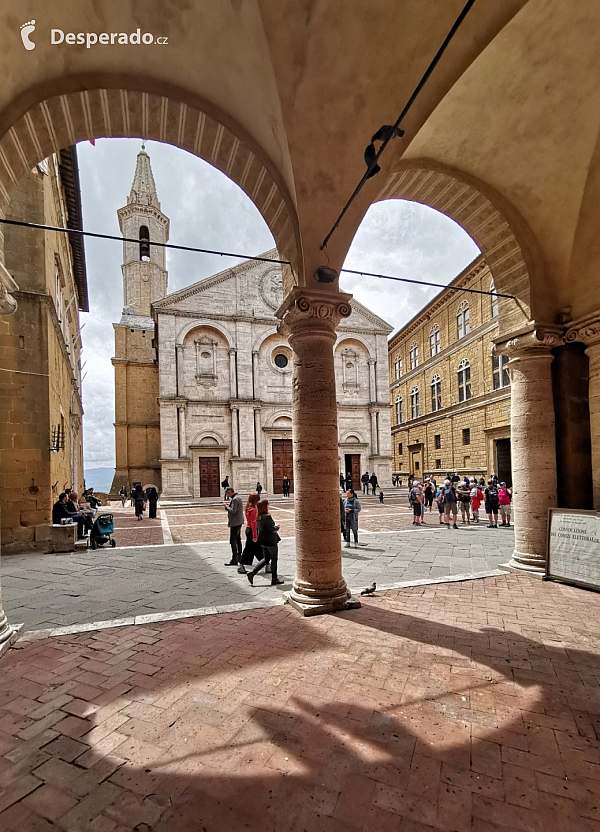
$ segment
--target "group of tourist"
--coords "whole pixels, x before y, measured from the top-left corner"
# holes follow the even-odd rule
[[[498,528],[498,514],[501,518],[503,527],[510,527],[511,515],[512,489],[504,482],[499,482],[494,474],[486,484],[483,478],[478,481],[474,478],[465,476],[462,482],[458,475],[448,474],[442,485],[438,488],[436,481],[431,477],[426,478],[423,484],[411,477],[409,496],[409,502],[413,512],[413,525],[420,526],[425,524],[424,515],[427,510],[431,513],[434,500],[437,505],[440,525],[446,525],[449,529],[451,520],[454,529],[458,529],[458,507],[460,503],[461,520],[462,524],[479,523],[479,510],[483,501],[488,521],[488,528]]]
[[[225,565],[238,567],[238,573],[247,575],[248,582],[253,585],[254,577],[264,568],[266,573],[271,575],[271,585],[280,585],[285,581],[277,575],[278,557],[279,529],[269,512],[269,500],[261,499],[258,491],[250,493],[244,507],[242,497],[229,485],[226,489],[223,505],[227,512],[227,518],[230,535],[231,559]],[[245,518],[246,523],[245,544],[242,549],[241,532]],[[253,567],[247,571],[246,566]]]
[[[52,507],[52,523],[58,525],[77,523],[78,531],[78,539],[85,539],[93,526],[93,519],[98,507],[102,503],[94,496],[93,489],[85,489],[81,496],[73,489],[69,488],[59,494],[58,499]]]
[[[125,506],[127,499],[130,499],[130,504],[135,510],[135,515],[138,521],[142,521],[147,505],[149,510],[148,519],[157,519],[157,506],[159,497],[157,489],[153,486],[143,489],[141,483],[137,482],[128,494],[127,488],[123,485],[119,492],[123,507]]]

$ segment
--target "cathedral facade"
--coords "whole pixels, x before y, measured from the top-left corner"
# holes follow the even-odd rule
[[[247,261],[173,293],[166,294],[167,276],[164,266],[164,249],[143,246],[147,230],[152,240],[167,242],[169,222],[160,209],[147,153],[140,152],[128,205],[119,212],[123,235],[141,242],[124,244],[125,261],[123,266],[125,305],[121,322],[115,326],[116,419],[117,461],[113,490],[136,481],[159,488],[165,499],[194,499],[219,496],[224,477],[240,492],[254,490],[258,481],[269,495],[282,493],[282,480],[287,476],[293,482],[293,454],[291,400],[293,354],[285,337],[278,332],[276,312],[283,300],[281,267],[275,262],[277,251],[266,253],[266,261]],[[339,471],[351,473],[357,489],[362,472],[375,473],[382,485],[390,484],[392,467],[387,340],[392,327],[355,301],[351,301],[352,313],[338,327],[335,355],[338,409]]]

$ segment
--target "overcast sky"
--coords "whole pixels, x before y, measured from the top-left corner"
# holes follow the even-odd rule
[[[248,255],[259,254],[274,246],[273,238],[255,206],[237,185],[199,158],[171,146],[148,141],[146,148],[150,156],[161,207],[170,220],[170,243],[239,252]],[[480,253],[471,238],[453,221],[427,207],[396,199],[372,206],[361,225],[345,262],[348,268],[447,283]],[[122,308],[122,246],[119,242],[87,239],[85,243],[91,313],[81,314],[84,370],[83,396],[84,410],[84,456],[86,469],[114,466],[114,370],[110,361],[115,349],[112,323],[119,321]],[[93,146],[87,142],[78,144],[84,223],[85,230],[120,235],[116,211],[127,202],[141,141],[132,139],[101,139]],[[341,275],[341,287],[397,329],[405,323],[439,291],[378,279]],[[167,251],[170,293],[241,261],[232,258]]]

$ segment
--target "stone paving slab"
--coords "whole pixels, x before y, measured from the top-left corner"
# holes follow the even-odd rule
[[[0,829],[4,832],[233,832],[374,832],[508,832],[600,832],[600,623],[597,594],[512,574],[483,580],[390,591],[366,599],[362,609],[308,619],[283,606],[20,643],[2,658],[0,680]]]
[[[27,629],[45,629],[180,610],[258,601],[268,605],[290,590],[295,572],[295,540],[289,537],[280,543],[280,572],[286,583],[272,588],[269,576],[257,575],[254,588],[234,568],[224,566],[230,555],[228,543],[214,542],[203,544],[104,549],[61,555],[46,555],[38,553],[12,555],[2,560],[2,586],[4,607],[11,623],[25,623]],[[365,547],[342,549],[344,575],[350,587],[358,591],[375,581],[381,586],[392,586],[399,582],[435,579],[446,576],[480,573],[495,569],[510,558],[514,543],[512,529],[489,530],[482,526],[461,528],[457,531],[430,526],[425,528],[361,534]]]

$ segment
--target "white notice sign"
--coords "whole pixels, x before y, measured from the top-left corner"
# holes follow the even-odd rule
[[[565,509],[551,509],[549,513],[548,564],[547,571],[548,577],[593,588],[600,589],[600,513]]]

